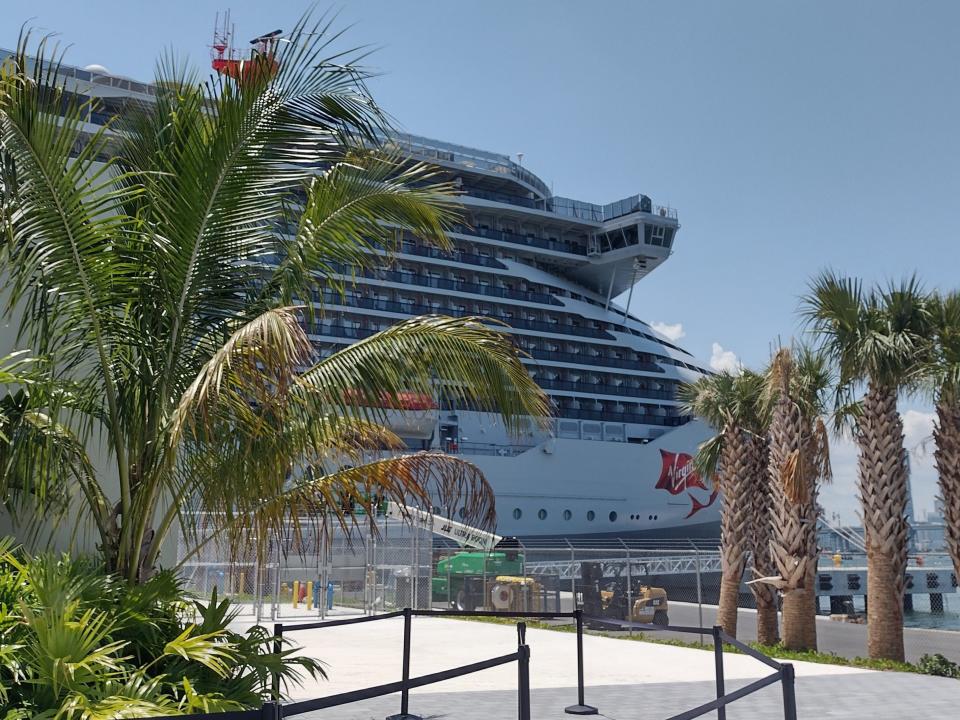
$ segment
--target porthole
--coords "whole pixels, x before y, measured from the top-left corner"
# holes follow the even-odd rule
[[[541,521],[542,520],[546,519],[547,515],[547,511],[546,510],[541,508],[538,512],[538,517]]]
[[[567,521],[571,520],[572,516],[572,512],[568,509],[565,509],[563,513],[563,518],[566,522]]]
[[[586,517],[588,521],[593,521],[595,518],[595,512],[591,510],[587,512]]]
[[[519,520],[522,516],[522,512],[520,508],[515,508],[512,513],[513,517],[515,520]]]
[[[658,515],[654,515],[653,518],[654,521],[658,520]]]
[[[610,522],[615,522],[617,519],[617,514],[614,510],[609,513],[609,518]]]
[[[458,512],[459,516],[461,519],[465,518],[466,514],[466,510],[464,507],[460,508]]]
[[[654,519],[653,516],[654,515],[648,515],[648,520],[652,521]]]

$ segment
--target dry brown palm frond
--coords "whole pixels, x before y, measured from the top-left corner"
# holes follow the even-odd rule
[[[766,399],[772,404],[780,394],[788,392],[794,362],[792,351],[788,348],[782,347],[773,355],[768,371],[768,380],[765,387]]]
[[[814,426],[813,434],[814,458],[817,479],[824,483],[831,483],[833,479],[829,440],[829,433],[823,418],[818,418]]]
[[[806,471],[803,455],[798,448],[789,453],[780,470],[780,480],[785,494],[792,503],[801,503],[806,495]]]

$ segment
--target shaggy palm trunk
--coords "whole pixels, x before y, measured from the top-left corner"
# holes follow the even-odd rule
[[[771,423],[768,471],[773,503],[772,544],[773,559],[782,583],[782,640],[785,647],[794,650],[816,649],[816,606],[810,601],[817,557],[817,496],[815,480],[811,471],[813,442],[810,424],[804,417],[799,406],[789,397],[789,376],[785,374]],[[800,465],[793,474],[787,471],[791,463]],[[793,477],[792,483],[786,481],[787,476]]]
[[[720,463],[722,499],[721,512],[721,568],[722,572],[717,622],[729,636],[736,637],[739,600],[739,589],[746,563],[750,532],[750,525],[752,505],[750,499],[752,469],[755,463],[749,437],[738,428],[734,427],[724,432],[724,446]]]
[[[870,657],[904,661],[903,628],[903,599],[907,558],[907,475],[902,422],[897,410],[897,390],[870,382],[863,401],[862,412],[857,424],[859,486],[863,511],[868,571],[867,605],[868,651]]]
[[[770,546],[772,529],[772,495],[767,475],[768,443],[766,438],[755,437],[751,440],[754,447],[753,456],[754,463],[751,476],[752,486],[750,497],[752,504],[752,520],[750,530],[750,549],[752,557],[752,569],[754,578],[769,577],[776,573]],[[774,645],[779,642],[778,595],[774,587],[765,583],[755,583],[750,585],[757,609],[757,641],[765,645]]]
[[[943,502],[947,545],[953,563],[956,576],[960,579],[960,399],[951,398],[949,394],[941,394],[937,404],[938,423],[934,430],[935,452],[935,460],[938,471],[940,495]]]

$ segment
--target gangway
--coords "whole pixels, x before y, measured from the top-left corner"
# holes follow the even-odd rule
[[[851,529],[831,522],[822,516],[819,520],[819,524],[824,528],[846,542],[854,548],[866,554],[866,544],[863,537]]]
[[[560,558],[554,560],[534,561],[528,560],[525,564],[525,572],[534,575],[557,575],[561,580],[581,578],[583,564],[588,563],[600,566],[603,577],[662,575],[696,574],[721,571],[721,562],[719,554],[703,554],[690,552],[689,554],[668,556],[651,554],[625,557],[606,557]]]

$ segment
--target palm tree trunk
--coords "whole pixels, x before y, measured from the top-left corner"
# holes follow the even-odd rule
[[[717,623],[722,628],[724,632],[732,637],[736,637],[739,605],[739,592],[742,577],[732,572],[728,572],[725,568],[721,578],[720,586],[719,603],[717,615]]]
[[[934,430],[935,452],[935,460],[938,471],[940,495],[943,502],[947,545],[953,563],[956,576],[960,579],[960,400],[954,399],[947,394],[941,394],[937,404],[938,423]]]
[[[718,623],[729,636],[736,637],[740,585],[746,564],[751,520],[750,479],[754,464],[747,437],[737,426],[724,431],[724,446],[720,464],[722,498],[721,515],[721,566],[722,572],[718,613]]]
[[[776,574],[770,546],[772,529],[772,495],[767,473],[769,446],[766,438],[756,437],[752,439],[753,453],[752,491],[749,493],[752,504],[752,521],[750,531],[750,548],[752,559],[752,573],[754,578],[770,577]],[[759,643],[770,646],[776,645],[779,641],[778,594],[775,587],[765,583],[755,583],[750,585],[757,609],[757,638]]]
[[[813,579],[817,553],[816,524],[818,514],[816,480],[812,472],[812,432],[809,421],[804,418],[800,408],[789,396],[789,368],[784,366],[780,392],[772,419],[768,472],[773,503],[773,518],[771,543],[774,563],[781,578],[783,619],[782,640],[785,647],[792,650],[816,649],[816,608],[807,597]],[[795,472],[788,471],[792,463],[795,467]]]
[[[907,558],[907,475],[902,422],[897,410],[897,393],[895,388],[884,387],[871,381],[863,401],[862,412],[857,424],[857,443],[859,447],[858,481],[863,511],[868,571],[867,605],[868,651],[870,657],[904,661],[903,628],[903,599]]]

